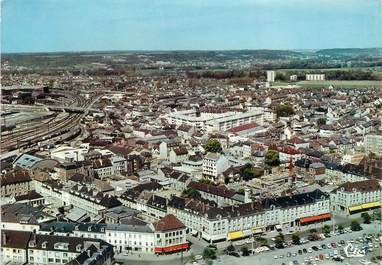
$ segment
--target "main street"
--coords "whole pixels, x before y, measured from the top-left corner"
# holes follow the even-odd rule
[[[333,242],[337,243],[342,240],[347,241],[354,240],[364,234],[376,234],[381,233],[381,222],[374,222],[368,225],[362,224],[363,230],[339,235],[334,237],[327,238],[323,240],[309,242],[305,244],[295,245],[282,249],[277,249],[245,257],[236,257],[225,255],[218,255],[218,259],[213,262],[213,264],[222,265],[251,265],[255,264],[266,265],[280,265],[283,263],[287,264],[295,260],[302,264],[306,258],[319,256],[321,254],[328,254],[336,250],[339,252],[344,247],[333,249],[325,249],[300,255],[298,254],[294,257],[286,257],[287,253],[298,253],[298,250],[307,249],[316,246],[326,245]],[[115,259],[123,264],[142,265],[178,265],[182,264],[181,259],[181,254],[177,254],[164,256],[156,256],[149,254],[143,255],[133,254],[129,254],[129,256],[119,255]],[[190,255],[192,253],[196,255],[201,254],[204,247],[209,244],[204,241],[199,241],[192,238],[193,246],[191,251],[184,253],[183,260],[183,264],[191,264]],[[345,258],[345,264],[358,264],[359,260],[364,259],[369,259],[374,256],[381,255],[381,246],[362,258]],[[323,261],[314,261],[318,264],[337,264],[339,263],[332,260],[327,259]],[[205,261],[198,261],[199,265],[205,264]],[[222,244],[218,247],[220,248],[219,253],[222,249]],[[235,248],[240,251],[240,246]],[[283,258],[279,258],[282,254]],[[277,255],[277,259],[273,258]],[[223,244],[227,245],[228,243]]]

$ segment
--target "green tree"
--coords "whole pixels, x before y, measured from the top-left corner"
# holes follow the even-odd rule
[[[252,166],[251,164],[247,163],[240,169],[240,175],[243,180],[246,181],[250,180],[254,178],[258,178],[258,177],[262,176],[263,172],[263,171]]]
[[[294,111],[292,106],[284,104],[278,104],[280,105],[276,105],[275,108],[274,107],[277,117],[288,117],[294,114]]]
[[[209,139],[207,143],[207,144],[204,145],[204,149],[208,152],[218,153],[222,153],[222,148],[220,142],[216,139]]]
[[[315,234],[313,233],[317,233],[317,229],[313,228],[314,229],[310,229],[310,233]]]
[[[203,254],[203,259],[206,260],[211,260],[216,259],[216,250],[212,248],[206,247],[205,249],[204,247]]]
[[[248,247],[244,246],[241,248],[242,256],[249,256],[250,253]]]
[[[350,227],[352,231],[358,231],[362,230],[362,228],[358,222],[359,221],[353,220],[351,223]]]
[[[256,240],[259,242],[260,246],[266,246],[267,244],[267,240],[266,239],[262,237],[258,237]]]
[[[193,188],[188,188],[182,192],[182,195],[187,198],[201,199],[201,195],[199,191]]]
[[[329,235],[331,230],[331,227],[328,225],[324,225],[324,226],[322,230],[325,236]]]
[[[381,218],[381,214],[380,210],[374,210],[373,213],[373,219],[375,220],[379,220],[380,222]]]
[[[293,235],[292,233],[292,238],[293,244],[297,245],[300,244],[300,237],[298,233],[294,233]]]
[[[344,226],[340,224],[340,225],[337,226],[337,228],[339,231],[343,231],[344,230]]]
[[[284,74],[286,73],[277,72],[275,76],[275,80],[280,81],[287,81],[288,79],[288,77]]]
[[[210,180],[206,178],[203,178],[199,180],[200,183],[207,184],[212,184],[214,183]]]
[[[378,157],[375,153],[371,152],[370,152],[368,156],[370,160],[371,159],[378,159]]]
[[[278,233],[280,234],[276,236],[275,241],[276,248],[282,248],[284,247],[285,239],[283,234],[282,233]]]
[[[227,246],[226,251],[227,254],[235,251],[235,247],[231,244]]]
[[[317,121],[317,122],[318,127],[322,127],[321,126],[326,124],[326,119],[324,118],[319,118]]]
[[[280,165],[279,153],[277,151],[273,150],[268,150],[265,155],[265,164],[271,167],[272,167]]]
[[[365,224],[370,224],[371,220],[371,216],[366,212],[365,212],[361,214],[361,218],[362,217]]]

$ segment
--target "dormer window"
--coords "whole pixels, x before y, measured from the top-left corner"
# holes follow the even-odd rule
[[[76,247],[76,251],[79,252],[80,252],[82,248],[81,245],[82,244],[78,244]]]
[[[42,244],[42,248],[46,249],[47,245],[48,242],[46,241],[45,240]]]

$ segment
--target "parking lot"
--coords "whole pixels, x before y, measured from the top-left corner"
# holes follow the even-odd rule
[[[273,265],[285,263],[286,265],[293,264],[341,264],[333,260],[331,256],[340,255],[344,246],[338,247],[338,242],[343,241],[348,242],[352,242],[361,248],[362,243],[357,244],[355,240],[365,234],[376,234],[381,232],[379,224],[373,224],[371,225],[363,225],[364,229],[360,231],[342,234],[322,240],[309,242],[302,245],[295,245],[282,249],[277,249],[249,256],[250,257],[239,257],[241,258],[226,255],[222,256],[218,259],[217,264],[232,265],[238,264],[243,265],[255,264],[268,264]],[[373,251],[369,252],[364,257],[356,258],[346,258],[343,260],[343,264],[361,264],[360,260],[370,260],[371,257],[381,255],[381,248],[379,242],[373,239]],[[331,243],[336,243],[336,247],[328,248],[327,244],[331,245]],[[316,251],[311,248],[315,246],[322,248]],[[323,244],[327,245],[326,249],[322,249]],[[320,261],[320,254],[324,259]],[[306,253],[302,252],[306,248]],[[299,255],[299,249],[301,253]]]

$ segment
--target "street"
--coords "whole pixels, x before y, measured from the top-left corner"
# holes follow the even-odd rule
[[[381,232],[380,225],[381,224],[375,223],[368,225],[361,225],[365,228],[363,230],[355,232],[343,234],[335,237],[327,238],[323,240],[311,242],[301,245],[294,245],[291,247],[283,249],[278,249],[258,254],[254,256],[235,258],[237,257],[227,256],[228,255],[221,256],[221,261],[215,264],[230,265],[236,265],[234,264],[247,265],[254,264],[255,260],[257,264],[266,265],[276,265],[284,263],[287,264],[293,260],[297,260],[301,265],[306,257],[315,257],[321,254],[327,254],[334,251],[333,249],[324,249],[319,251],[315,251],[294,257],[285,257],[288,252],[294,253],[293,252],[297,253],[299,249],[307,248],[307,249],[313,246],[316,246],[333,242],[337,242],[341,240],[347,241],[349,240],[353,240],[363,235],[364,233],[369,234],[369,233],[376,234]],[[369,258],[373,256],[381,255],[381,248],[379,245],[378,249],[375,249],[373,253],[366,256],[362,258],[351,258],[353,259],[346,258],[344,262],[350,264],[358,264],[358,260]],[[318,261],[317,264],[337,264],[339,263],[331,260],[327,260],[323,261]],[[281,259],[275,259],[274,257],[275,255],[279,256],[281,255],[285,256]]]

